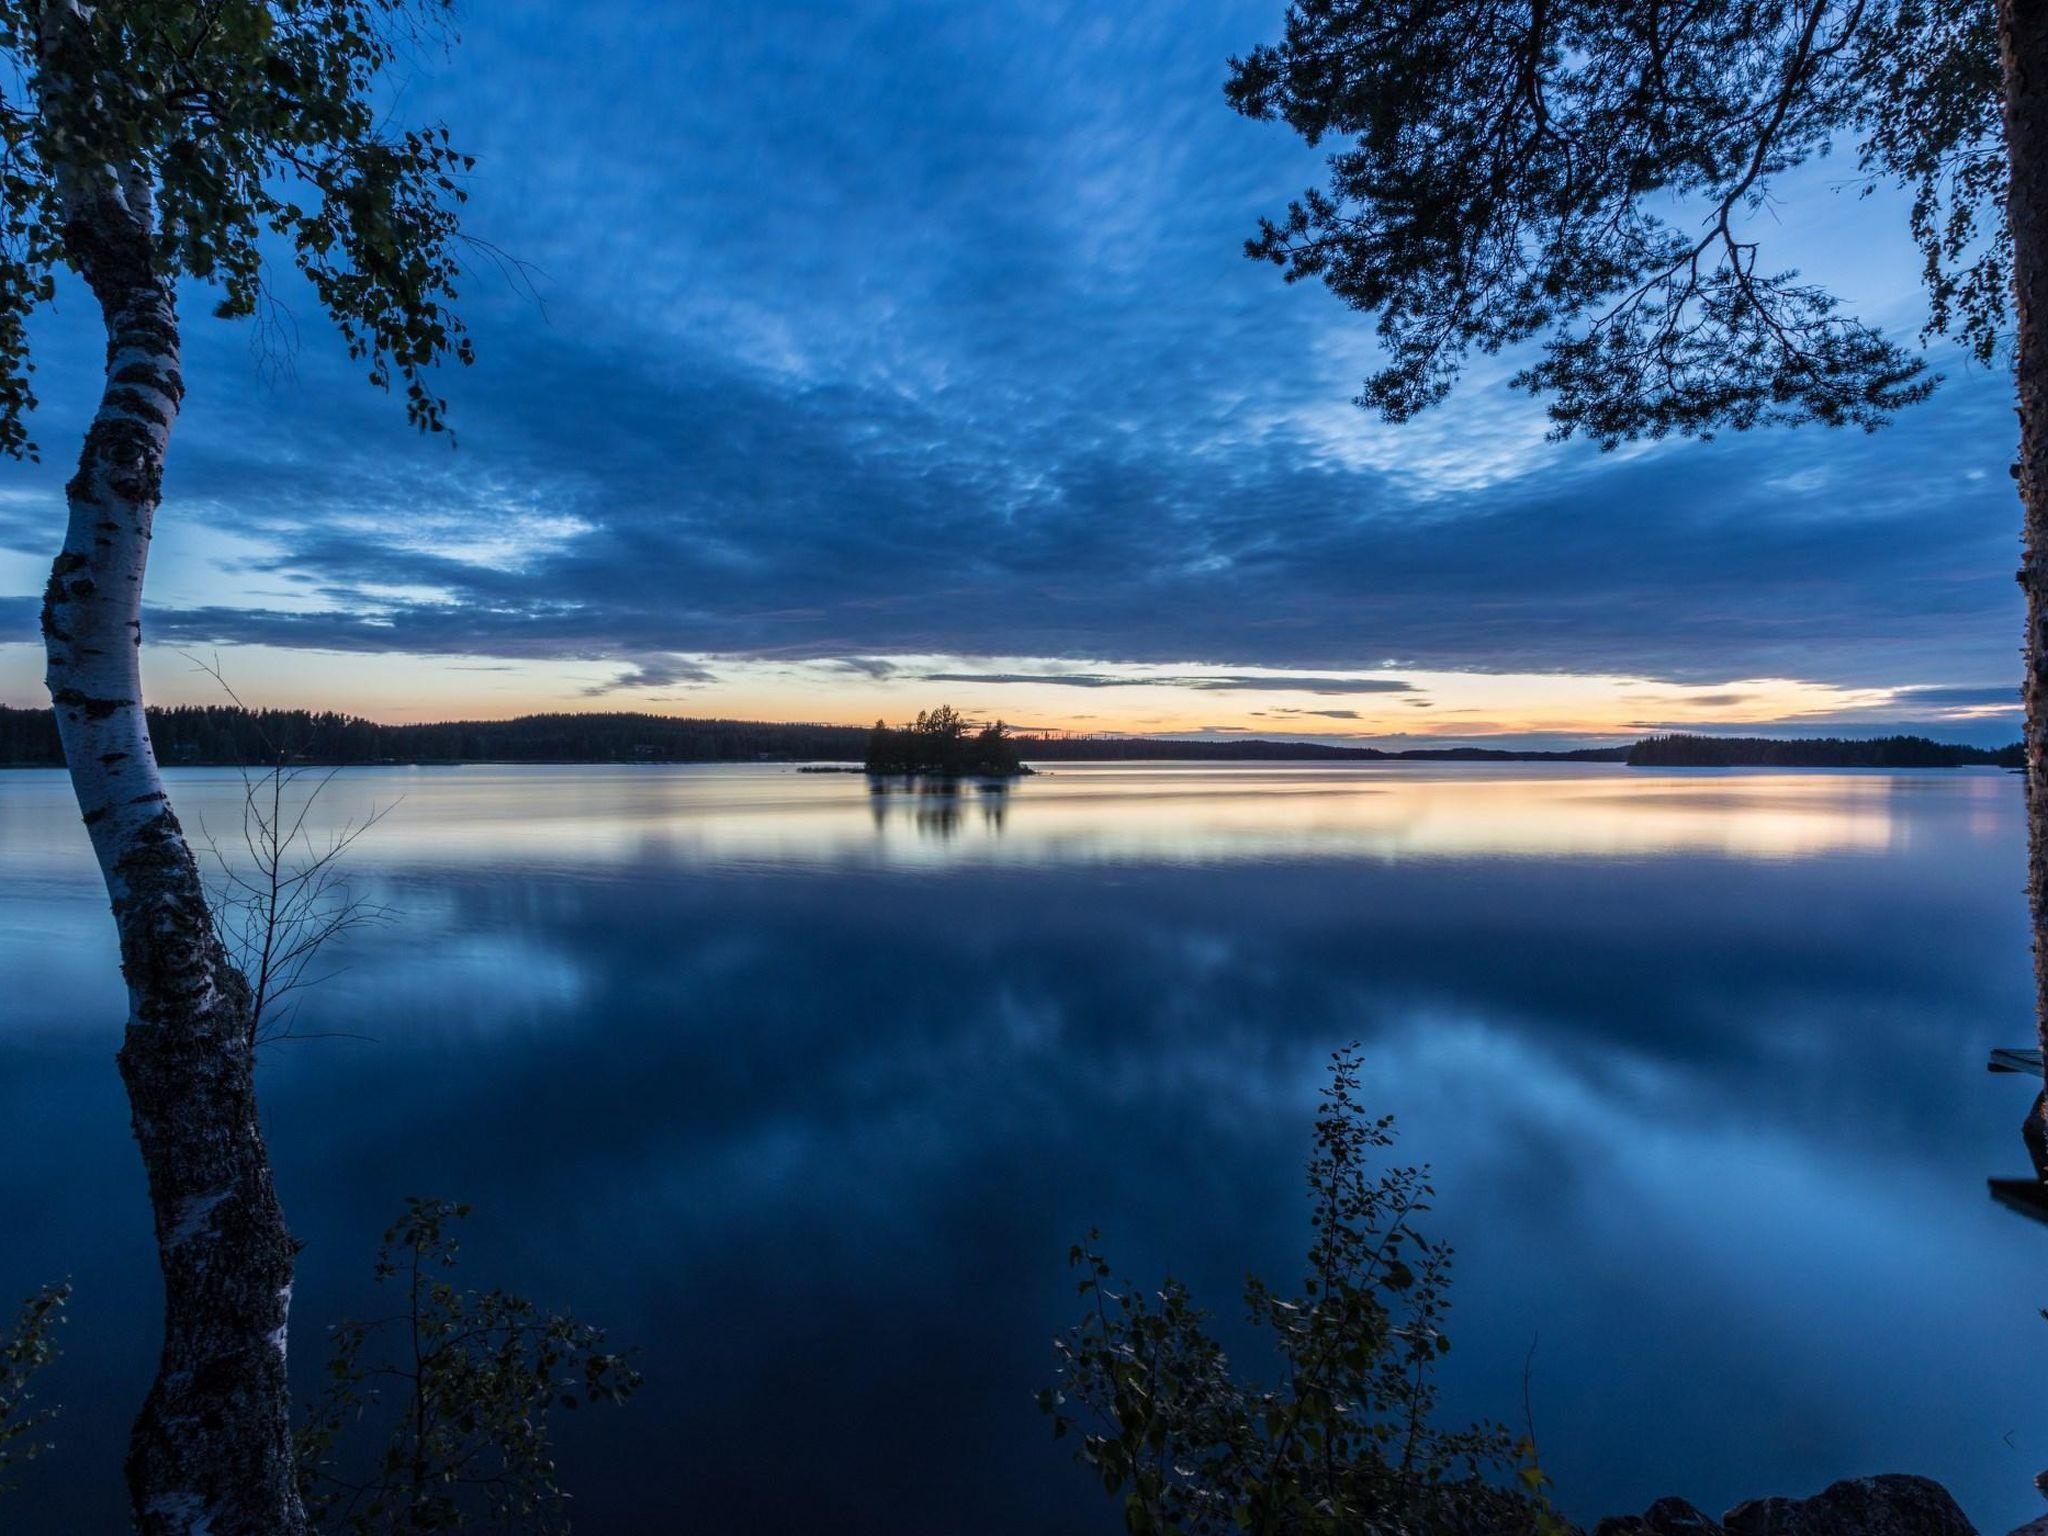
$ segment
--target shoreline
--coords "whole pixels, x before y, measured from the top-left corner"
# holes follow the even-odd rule
[[[1136,754],[1126,757],[1041,758],[1036,761],[1063,769],[1094,766],[1171,766],[1312,767],[1366,771],[1378,767],[1411,766],[1483,767],[1507,765],[1609,766],[1655,772],[1699,771],[1842,772],[1949,772],[1976,768],[2014,774],[2024,770],[1996,761],[1930,762],[1831,762],[1819,761],[1631,762],[1619,757],[1562,757],[1556,754],[1485,753],[1388,753],[1373,757],[1285,756],[1165,756]],[[535,758],[501,757],[353,760],[295,757],[281,765],[290,772],[350,769],[519,767],[608,768],[728,767],[792,768],[801,773],[893,779],[1007,780],[1046,775],[1049,767],[1032,767],[1016,775],[907,773],[870,770],[859,762],[812,758]],[[278,764],[254,759],[210,759],[159,763],[159,769],[166,772],[225,769],[267,771]],[[0,762],[0,772],[64,772],[67,764],[58,761]]]

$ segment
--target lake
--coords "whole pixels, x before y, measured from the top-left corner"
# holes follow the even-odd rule
[[[2005,773],[1646,773],[1609,765],[1073,766],[991,793],[872,795],[864,777],[766,766],[365,769],[337,777],[317,809],[322,825],[387,809],[351,860],[358,890],[403,917],[353,939],[296,1024],[309,1037],[266,1047],[261,1080],[280,1188],[303,1253],[291,1341],[296,1374],[313,1386],[326,1322],[375,1305],[367,1274],[377,1235],[413,1192],[471,1201],[464,1274],[573,1308],[638,1348],[648,1386],[628,1408],[571,1419],[563,1461],[584,1532],[1054,1533],[1119,1530],[1119,1517],[1032,1405],[1076,1301],[1065,1248],[1092,1225],[1128,1274],[1181,1276],[1234,1328],[1244,1271],[1291,1279],[1308,1235],[1299,1173],[1328,1052],[1361,1042],[1370,1104],[1400,1117],[1402,1155],[1436,1167],[1435,1232],[1457,1244],[1448,1414],[1522,1420],[1525,1361],[1536,1429],[1565,1509],[1585,1521],[1677,1492],[1708,1508],[1888,1469],[1942,1478],[1990,1536],[2043,1511],[2028,1482],[2048,1456],[2048,1231],[1989,1202],[1985,1176],[2023,1174],[2024,1083],[1983,1071],[1988,1047],[2032,1043],[2021,780]],[[70,1275],[76,1298],[46,1396],[64,1403],[58,1450],[5,1505],[9,1532],[121,1529],[124,1426],[151,1373],[157,1299],[147,1209],[113,1060],[124,1007],[104,900],[61,775],[0,774],[0,1296]],[[238,829],[235,775],[191,769],[169,775],[187,828]]]

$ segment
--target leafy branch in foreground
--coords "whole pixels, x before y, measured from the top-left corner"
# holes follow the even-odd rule
[[[409,60],[453,41],[451,0],[125,0],[121,5],[1,0],[0,4],[0,268],[0,456],[33,454],[26,419],[35,406],[27,326],[36,309],[55,300],[55,273],[68,263],[91,275],[110,264],[109,229],[119,232],[159,275],[191,277],[213,289],[217,318],[258,320],[264,346],[285,341],[270,264],[287,260],[304,278],[348,351],[378,389],[402,388],[408,420],[425,431],[445,430],[447,402],[427,386],[428,371],[441,360],[472,361],[472,344],[453,306],[469,252],[518,274],[501,252],[464,234],[458,222],[474,163],[439,122],[403,127],[392,121],[390,80]]]
[[[37,1408],[29,1383],[58,1353],[55,1336],[70,1296],[69,1285],[44,1288],[23,1301],[12,1329],[0,1337],[0,1493],[12,1486],[14,1473],[21,1465],[38,1458],[52,1447],[38,1436],[58,1411],[54,1408]]]
[[[449,1277],[459,1257],[454,1228],[470,1208],[450,1202],[409,1198],[403,1218],[383,1235],[374,1278],[402,1292],[400,1309],[376,1320],[343,1322],[334,1329],[327,1385],[296,1435],[301,1494],[317,1529],[357,1536],[499,1528],[540,1536],[567,1531],[568,1495],[559,1483],[550,1434],[550,1412],[590,1403],[623,1403],[642,1382],[625,1355],[606,1350],[603,1331],[500,1290],[460,1290]],[[384,1427],[385,1441],[373,1457],[351,1457],[343,1446],[346,1429],[364,1423]]]
[[[1382,364],[1366,381],[1357,403],[1399,422],[1444,399],[1472,355],[1542,344],[1514,382],[1547,400],[1556,437],[1582,432],[1600,443],[1807,422],[1874,429],[1929,395],[1937,380],[1882,328],[1844,313],[1836,294],[1771,259],[1763,248],[1780,182],[1796,168],[1852,143],[1865,186],[1895,182],[1912,196],[1908,228],[1922,255],[1931,300],[1927,338],[1947,333],[1989,362],[2010,314],[2014,270],[1996,9],[1977,0],[1695,0],[1687,4],[1496,0],[1290,0],[1281,38],[1233,60],[1226,98],[1244,116],[1284,122],[1311,145],[1332,144],[1326,179],[1261,224],[1246,253],[1278,266],[1288,281],[1319,280],[1354,310],[1375,314]]]
[[[1121,1503],[1129,1536],[1252,1532],[1259,1536],[1350,1536],[1397,1532],[1429,1536],[1555,1536],[1567,1529],[1551,1509],[1533,1441],[1487,1423],[1449,1432],[1435,1426],[1435,1364],[1450,1346],[1443,1330],[1451,1250],[1416,1231],[1434,1193],[1424,1168],[1369,1166],[1394,1140],[1391,1117],[1370,1118],[1357,1101],[1359,1057],[1348,1049],[1335,1054],[1308,1167],[1313,1237],[1298,1295],[1284,1296],[1257,1278],[1247,1279],[1244,1298],[1252,1325],[1270,1334],[1281,1372],[1277,1387],[1240,1379],[1184,1286],[1170,1279],[1150,1296],[1118,1279],[1091,1240],[1072,1249],[1085,1315],[1057,1341],[1058,1384],[1038,1394],[1056,1436],[1082,1431],[1077,1457]]]

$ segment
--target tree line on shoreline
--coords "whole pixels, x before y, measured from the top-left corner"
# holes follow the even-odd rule
[[[1629,749],[1626,761],[1633,767],[1681,766],[1922,768],[1972,766],[2024,767],[2024,749],[2020,742],[1993,749],[1941,742],[1910,734],[1868,739],[1818,738],[1792,740],[1748,737],[1710,737],[1694,735],[1664,735],[1644,739]]]
[[[828,724],[678,718],[636,713],[542,714],[507,720],[385,724],[337,712],[219,705],[151,708],[148,719],[160,762],[169,767],[269,764],[282,751],[291,761],[322,765],[445,764],[472,762],[570,763],[815,761],[866,762],[874,740],[871,728]],[[1020,757],[1040,762],[1221,761],[1624,762],[1632,766],[1918,767],[2023,766],[2020,744],[1989,749],[1900,735],[1868,740],[1822,738],[1802,740],[1674,734],[1649,737],[1631,745],[1561,751],[1464,747],[1402,749],[1260,739],[1164,740],[1131,737],[1010,734],[1005,737]],[[0,767],[61,767],[63,760],[52,711],[0,706]]]

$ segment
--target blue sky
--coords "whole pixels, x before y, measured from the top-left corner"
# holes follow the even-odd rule
[[[596,707],[862,721],[943,701],[1032,724],[1140,731],[1580,739],[1676,724],[1865,732],[1908,722],[1957,739],[2012,739],[2020,634],[2009,382],[1945,356],[1939,394],[1878,437],[1810,429],[1625,450],[1545,443],[1541,405],[1506,389],[1513,358],[1484,359],[1445,408],[1395,428],[1349,405],[1374,356],[1368,320],[1240,255],[1257,218],[1317,178],[1318,159],[1279,127],[1236,119],[1220,96],[1228,56],[1276,33],[1280,2],[652,5],[503,0],[468,11],[456,50],[408,66],[396,110],[446,120],[479,158],[468,227],[531,266],[526,284],[481,261],[464,297],[481,360],[448,383],[460,448],[409,436],[396,402],[365,387],[302,291],[281,279],[288,355],[186,298],[188,395],[151,574],[149,686],[165,702],[217,696],[188,654],[215,656],[246,699],[340,707],[393,719]],[[94,394],[100,342],[76,287],[37,325],[45,462],[0,479],[0,702],[41,702],[34,599],[61,528],[61,480]],[[1910,335],[1921,312],[1897,197],[1858,198],[1846,158],[1800,173],[1758,219],[1775,258],[1834,284],[1858,313]]]

